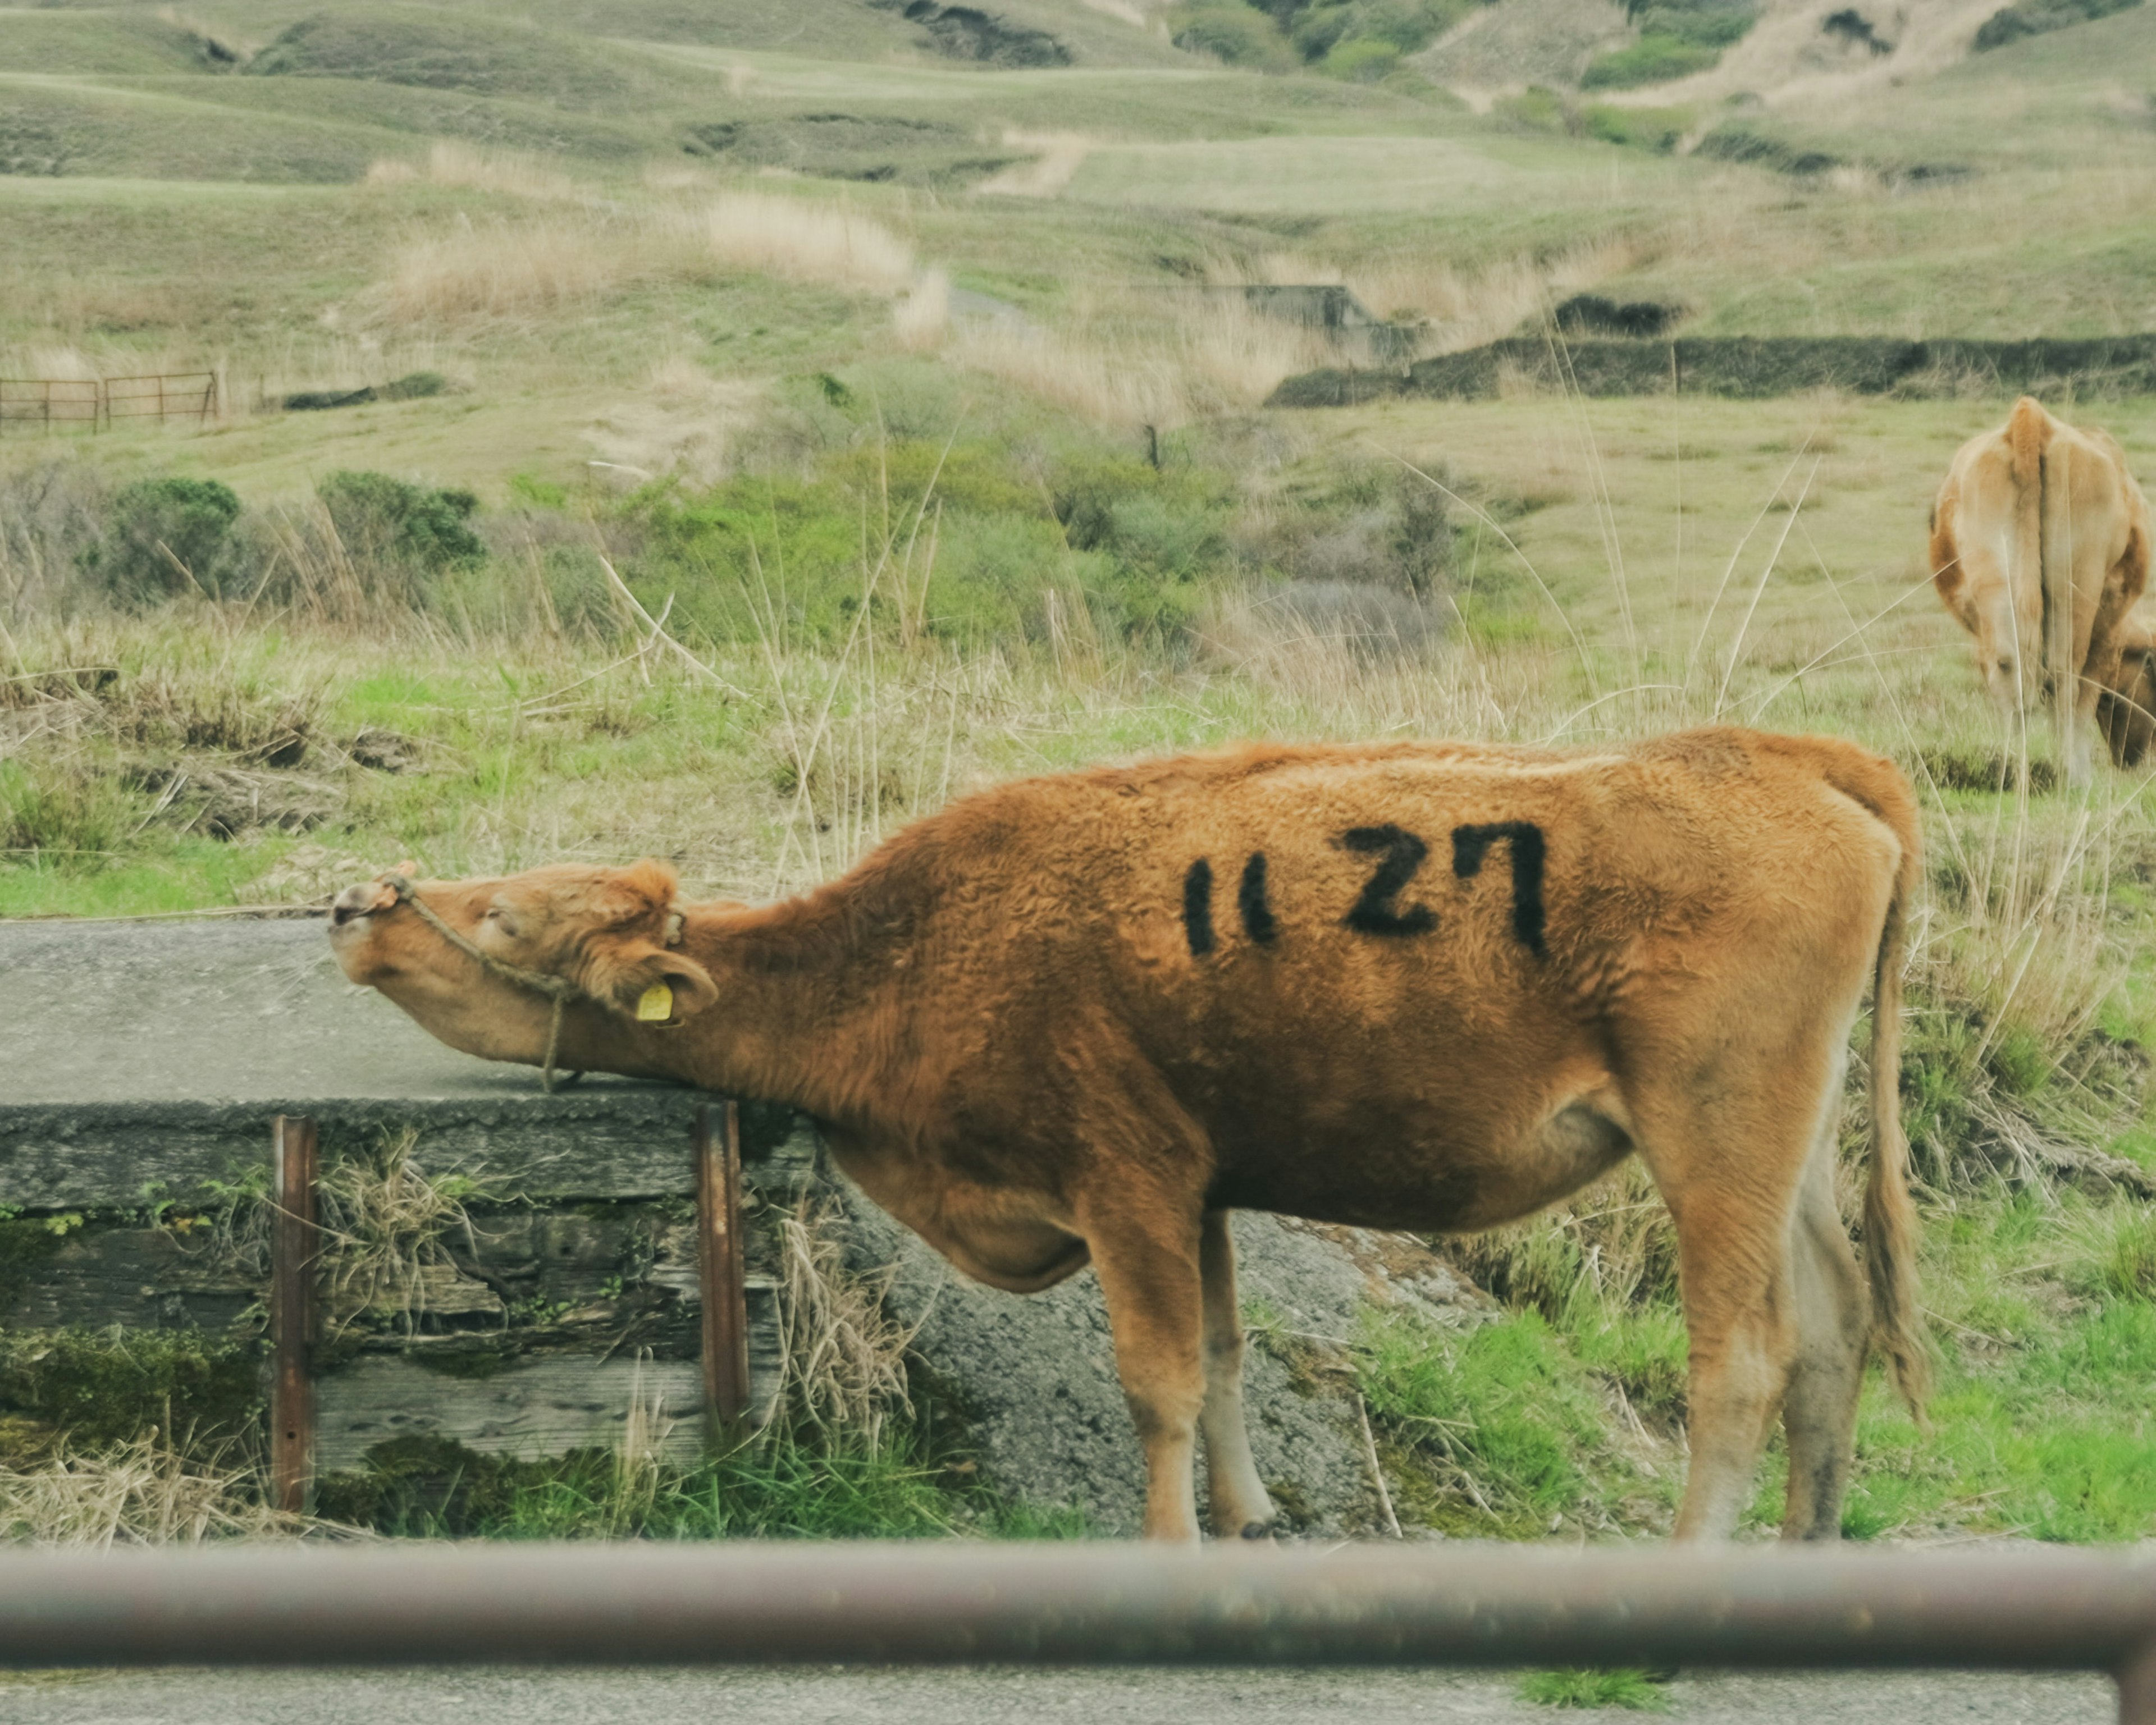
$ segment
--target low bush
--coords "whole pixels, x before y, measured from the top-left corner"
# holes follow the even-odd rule
[[[1691,41],[1674,34],[1643,35],[1636,43],[1596,58],[1589,66],[1580,80],[1584,90],[1632,88],[1669,82],[1712,67],[1720,59],[1720,46]]]
[[[218,598],[227,583],[233,529],[241,512],[240,500],[230,488],[215,480],[167,476],[140,480],[123,488],[111,501],[110,526],[100,542],[85,548],[83,564],[110,598],[125,608],[137,608],[191,591]]]
[[[352,557],[390,564],[402,564],[431,576],[457,563],[476,562],[485,557],[485,547],[468,523],[477,507],[477,497],[469,490],[429,489],[372,471],[342,470],[331,473],[318,484],[316,493]]]
[[[1640,108],[1594,105],[1585,109],[1585,127],[1588,136],[1611,143],[1665,155],[1672,154],[1692,124],[1692,110],[1683,107]]]
[[[2021,0],[1992,14],[1978,29],[1972,45],[1978,51],[1989,51],[2029,36],[2047,33],[2129,9],[2139,4],[2141,0]]]
[[[1368,38],[1354,38],[1339,42],[1325,57],[1321,68],[1330,75],[1353,83],[1377,83],[1398,68],[1403,57],[1401,49],[1394,43]]]
[[[1296,59],[1283,37],[1262,13],[1229,0],[1229,3],[1204,3],[1177,6],[1166,15],[1173,44],[1185,51],[1210,54],[1229,64],[1270,70],[1291,69]]]

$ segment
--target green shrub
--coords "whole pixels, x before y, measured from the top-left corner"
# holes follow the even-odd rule
[[[124,789],[110,775],[80,770],[64,758],[0,762],[0,852],[98,856],[119,850],[141,826],[142,815]]]
[[[218,481],[167,476],[136,481],[116,494],[104,542],[85,551],[82,562],[113,600],[132,608],[150,604],[193,590],[217,597],[227,580],[227,555],[242,505],[235,493]]]
[[[1669,34],[1645,35],[1635,44],[1601,56],[1589,64],[1581,80],[1582,89],[1630,88],[1668,82],[1712,67],[1719,59],[1720,48]]]
[[[1306,61],[1322,61],[1337,44],[1347,38],[1355,26],[1357,8],[1345,3],[1312,6],[1298,17],[1290,37],[1296,49]]]
[[[1977,31],[1972,45],[1976,51],[1988,51],[2031,35],[2044,33],[2132,8],[2141,0],[2021,0],[1991,15]]]
[[[1188,51],[1209,54],[1230,64],[1264,69],[1287,69],[1294,62],[1281,36],[1261,13],[1236,3],[1201,3],[1175,7],[1166,16],[1173,45]]]
[[[1397,69],[1402,60],[1402,49],[1394,43],[1367,38],[1357,38],[1341,42],[1328,53],[1321,65],[1327,74],[1353,82],[1377,83]]]
[[[1503,121],[1534,131],[1560,133],[1572,131],[1575,117],[1562,95],[1545,86],[1532,85],[1518,94],[1501,98],[1493,110]]]
[[[1584,110],[1585,129],[1589,136],[1627,147],[1645,149],[1658,154],[1671,154],[1691,125],[1692,111],[1686,108],[1635,108],[1595,105]]]
[[[374,471],[339,470],[326,476],[316,487],[316,495],[333,522],[347,554],[356,562],[398,567],[433,576],[454,565],[482,561],[486,548],[467,523],[478,507],[476,495],[466,490],[426,489]]]

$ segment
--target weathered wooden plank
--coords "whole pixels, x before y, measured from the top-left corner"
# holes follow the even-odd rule
[[[194,1205],[264,1166],[268,1123],[279,1113],[305,1113],[318,1122],[326,1154],[377,1144],[383,1134],[412,1128],[420,1133],[419,1158],[430,1173],[465,1174],[506,1194],[542,1200],[693,1197],[696,1180],[687,1137],[696,1108],[711,1099],[701,1092],[594,1080],[553,1096],[511,1095],[485,1100],[336,1101],[295,1097],[260,1106],[173,1101],[78,1104],[0,1102],[0,1204],[30,1210],[133,1208],[152,1196]],[[750,1187],[777,1192],[798,1192],[815,1163],[814,1130],[803,1121],[778,1148],[744,1169]]]
[[[424,1435],[454,1440],[480,1452],[537,1458],[583,1446],[620,1445],[633,1398],[659,1401],[669,1428],[660,1451],[672,1460],[690,1462],[701,1453],[702,1372],[695,1359],[649,1360],[574,1353],[536,1355],[508,1361],[489,1377],[449,1375],[422,1354],[368,1353],[316,1378],[316,1461],[322,1471],[357,1468],[372,1445],[398,1436]],[[747,1417],[759,1425],[771,1417],[781,1378],[776,1309],[769,1290],[751,1290],[749,1329],[752,1380],[757,1393]]]
[[[219,1332],[228,1329],[264,1296],[264,1286],[215,1257],[205,1243],[196,1243],[167,1228],[141,1226],[102,1227],[95,1222],[41,1241],[36,1256],[15,1263],[0,1291],[0,1324],[14,1329],[80,1327],[174,1328],[197,1326]]]

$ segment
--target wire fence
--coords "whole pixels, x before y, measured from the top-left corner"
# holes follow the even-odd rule
[[[2122,1725],[2156,1725],[2156,1555],[2063,1550],[1865,1552],[1722,1548],[1574,1552],[1491,1546],[1178,1548],[1134,1544],[803,1543],[698,1545],[234,1546],[191,1552],[0,1553],[0,1666],[651,1665],[799,1662],[1084,1665],[1588,1665],[2095,1671],[2118,1682]]]
[[[44,433],[86,430],[95,434],[121,419],[192,419],[205,424],[217,411],[219,396],[218,377],[214,371],[88,379],[0,379],[0,435],[14,431]]]

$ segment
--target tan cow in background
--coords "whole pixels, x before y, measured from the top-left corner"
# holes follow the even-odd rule
[[[2114,762],[2123,768],[2140,765],[2156,738],[2156,623],[2145,608],[2129,614],[2115,636],[2117,662],[2097,701],[2097,717]]]
[[[1933,509],[1929,549],[1933,582],[1947,608],[1974,638],[1979,671],[1995,701],[2007,711],[2031,711],[2041,701],[2050,711],[2062,768],[2071,783],[2087,778],[2087,734],[2101,695],[2117,682],[2118,632],[2148,583],[2151,536],[2149,509],[2117,442],[2102,430],[2068,427],[2025,396],[2017,402],[2005,426],[1969,440],[1957,452]]]
[[[1591,754],[1449,744],[1248,747],[1007,784],[911,824],[835,884],[776,905],[677,904],[670,868],[560,865],[501,880],[415,883],[395,871],[338,897],[331,937],[342,966],[452,1045],[490,1059],[650,1076],[794,1105],[821,1122],[837,1163],[875,1201],[978,1281],[1024,1293],[1096,1267],[1148,1474],[1147,1534],[1194,1538],[1194,1444],[1204,1435],[1216,1532],[1262,1532],[1274,1514],[1244,1433],[1240,1323],[1227,1212],[1247,1208],[1355,1226],[1481,1230],[1532,1215],[1640,1153],[1674,1214],[1690,1343],[1690,1471],[1678,1534],[1726,1537],[1749,1497],[1758,1451],[1779,1413],[1789,1446],[1785,1538],[1836,1538],[1867,1338],[1876,1330],[1912,1401],[1923,1380],[1897,1080],[1904,910],[1920,864],[1914,798],[1891,762],[1840,740],[1714,729]],[[1875,975],[1866,1288],[1834,1198],[1836,1143],[1851,1029]]]

